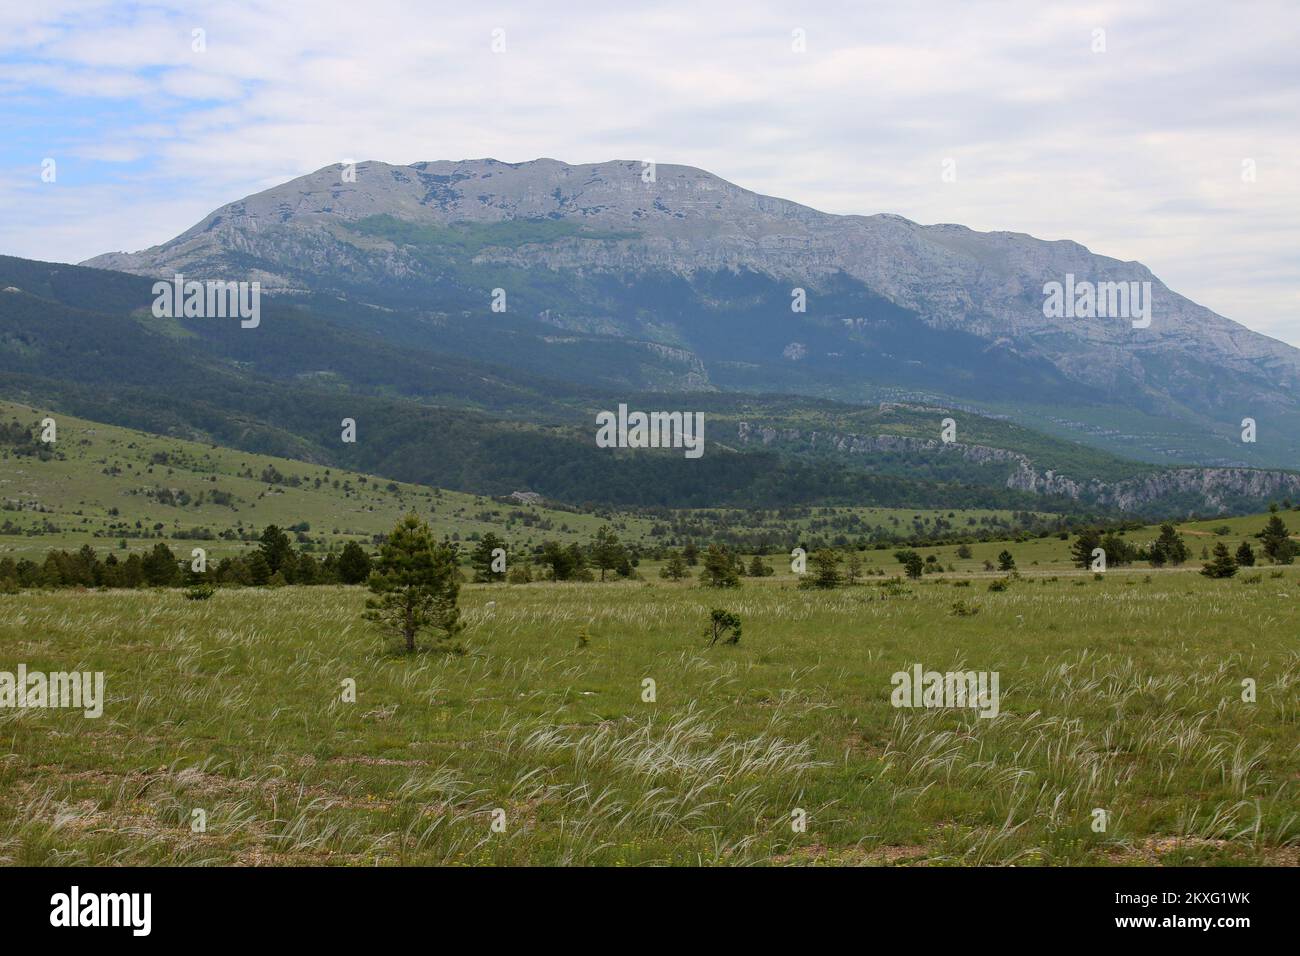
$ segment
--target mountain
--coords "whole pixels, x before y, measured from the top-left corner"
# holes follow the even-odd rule
[[[256,333],[203,318],[160,319],[151,314],[152,282],[141,277],[89,268],[0,257],[0,396],[165,436],[373,473],[388,478],[495,496],[528,490],[564,502],[661,508],[738,506],[782,509],[817,504],[922,508],[996,508],[1087,515],[1184,515],[1194,512],[1246,512],[1273,499],[1300,497],[1300,474],[1239,468],[1161,469],[962,408],[890,403],[863,406],[804,396],[729,392],[613,393],[410,346],[401,348],[350,325],[344,317],[269,297]],[[607,451],[592,444],[593,414],[622,402],[637,408],[690,408],[706,416],[708,454],[697,462],[669,452]],[[934,437],[947,416],[960,421],[959,441],[943,443]],[[358,442],[342,443],[339,428],[345,416],[358,422]]]
[[[618,396],[425,350],[397,347],[299,306],[269,300],[256,333],[204,319],[157,319],[150,313],[151,283],[139,277],[80,267],[0,257],[0,397],[180,439],[201,441],[462,491],[499,495],[527,489],[560,501],[660,507],[722,506],[771,507],[829,502],[904,507],[989,507],[1048,510],[1052,497],[1006,487],[1002,475],[950,468],[928,475],[921,460],[882,469],[803,459],[766,449],[739,450],[709,438],[709,453],[696,462],[675,453],[610,452],[593,444],[593,413],[618,403]],[[836,406],[819,411],[813,401],[795,406],[709,394],[696,396],[720,424],[742,413],[788,424],[793,415],[835,422]],[[342,443],[340,426],[345,417],[357,422],[358,441]],[[634,398],[656,408],[670,397],[645,395]]]
[[[142,252],[99,255],[85,265],[154,277],[259,280],[265,290],[400,348],[419,347],[605,390],[785,392],[857,402],[887,400],[960,404],[1147,461],[1232,467],[1293,465],[1300,450],[1300,351],[1251,331],[1171,291],[1141,264],[1107,258],[1069,241],[1045,242],[1017,232],[979,233],[958,225],[920,225],[894,215],[838,216],[752,192],[693,167],[621,161],[577,166],[545,159],[515,165],[489,160],[392,165],[366,161],[351,171],[335,165],[222,207],[173,240]],[[1044,285],[1074,281],[1151,283],[1151,325],[1137,329],[1129,318],[1051,318],[1044,314]],[[1241,419],[1257,420],[1259,441],[1241,442]],[[794,289],[805,290],[806,312],[791,311]],[[506,312],[490,309],[497,288],[505,292]]]

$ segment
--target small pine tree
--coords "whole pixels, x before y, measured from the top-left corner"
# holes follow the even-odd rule
[[[557,542],[545,540],[542,544],[541,564],[550,567],[550,580],[557,581],[569,580],[574,576],[576,568],[574,555],[571,550],[565,548]]]
[[[1205,564],[1201,570],[1201,574],[1211,578],[1230,578],[1238,572],[1238,566],[1225,543],[1219,542],[1214,547],[1212,560]]]
[[[903,560],[903,566],[908,578],[913,579],[917,579],[921,578],[924,572],[924,563],[920,555],[915,552],[909,552]]]
[[[1014,558],[1008,550],[1002,550],[998,556],[998,568],[1000,571],[1007,572],[1015,570],[1016,566]]]
[[[1190,557],[1190,552],[1182,536],[1178,534],[1172,524],[1166,523],[1161,526],[1161,532],[1157,540],[1152,546],[1152,553],[1153,559],[1157,551],[1163,556],[1163,561],[1176,566],[1184,563]]]
[[[1235,560],[1239,567],[1253,567],[1256,562],[1256,556],[1248,541],[1243,541],[1237,550],[1235,556]]]
[[[344,584],[352,585],[364,583],[368,579],[371,569],[371,559],[362,546],[354,541],[349,541],[344,547],[337,561],[337,571],[340,582]]]
[[[1259,535],[1264,553],[1272,562],[1280,564],[1293,564],[1296,552],[1296,545],[1290,538],[1289,530],[1277,511],[1276,504],[1270,507],[1271,514],[1265,528]]]
[[[588,569],[587,559],[582,547],[575,541],[564,550],[570,561],[572,569],[572,579],[589,581],[593,578]]]
[[[801,582],[800,587],[824,589],[833,589],[839,586],[841,582],[840,574],[838,568],[843,559],[835,550],[823,548],[816,551],[810,556],[813,572]]]
[[[1091,567],[1094,549],[1100,547],[1101,536],[1094,530],[1089,529],[1081,532],[1071,547],[1072,560],[1078,566],[1085,569]]]
[[[498,583],[506,580],[506,570],[494,571],[493,564],[495,559],[494,552],[499,549],[504,550],[504,542],[490,531],[483,535],[471,555],[471,565],[474,571],[474,581],[478,583]]]
[[[1124,538],[1114,532],[1108,532],[1102,539],[1099,546],[1103,551],[1108,566],[1120,566],[1130,564],[1135,556],[1135,548]]]
[[[700,576],[702,583],[707,586],[721,588],[731,588],[740,586],[739,576],[736,571],[733,558],[729,550],[723,546],[711,544],[706,551]]]
[[[666,565],[660,571],[660,576],[668,580],[679,581],[686,577],[688,573],[687,566],[683,557],[679,552],[675,551],[669,555]]]
[[[407,653],[415,651],[417,634],[423,629],[431,628],[441,631],[443,640],[450,639],[462,629],[457,604],[459,584],[454,552],[446,544],[436,544],[428,525],[412,512],[398,522],[382,547],[369,582],[370,589],[376,596],[366,601],[365,617],[383,629],[401,635]]]
[[[626,551],[616,535],[608,525],[602,525],[598,530],[591,548],[591,557],[593,565],[600,570],[600,580],[604,582],[607,570],[614,570],[627,561]]]
[[[288,535],[277,526],[273,524],[266,526],[260,538],[260,551],[272,574],[285,570],[286,563],[290,561],[293,551]]]

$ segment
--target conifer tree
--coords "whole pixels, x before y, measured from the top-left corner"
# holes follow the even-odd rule
[[[382,547],[368,585],[375,596],[367,600],[365,617],[387,631],[401,635],[407,653],[415,651],[418,632],[430,628],[441,632],[440,641],[449,640],[462,630],[457,603],[459,586],[454,552],[446,544],[436,544],[427,524],[412,512],[398,522]]]
[[[1237,573],[1238,565],[1230,553],[1226,544],[1219,541],[1214,547],[1212,559],[1204,565],[1200,573],[1211,578],[1229,578]]]
[[[504,550],[504,542],[490,531],[483,535],[471,555],[471,562],[474,572],[474,580],[479,583],[492,582],[502,582],[506,580],[506,570],[493,571],[494,553],[499,549]]]

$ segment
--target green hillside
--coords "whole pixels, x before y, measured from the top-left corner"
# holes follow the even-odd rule
[[[1149,473],[1152,467],[957,405],[855,403],[772,394],[782,381],[766,381],[763,394],[718,391],[714,382],[668,383],[666,368],[683,363],[680,351],[607,335],[585,338],[584,352],[560,363],[549,350],[535,366],[505,360],[531,351],[516,312],[492,318],[460,311],[413,314],[358,305],[344,296],[267,297],[256,331],[202,319],[155,319],[150,313],[150,280],[107,271],[0,257],[0,398],[151,432],[479,495],[501,496],[525,488],[557,501],[622,508],[727,508],[848,507],[1027,510],[1102,516],[1095,488],[1081,500],[1035,494],[1007,484],[1024,467],[1084,481],[1116,482]],[[708,454],[696,462],[656,452],[610,453],[592,446],[593,415],[623,403],[633,408],[690,410],[706,414]],[[1134,505],[1147,518],[1214,509],[1206,501],[1155,497]],[[641,366],[644,376],[592,382],[576,366],[621,367]],[[347,416],[363,424],[357,444],[339,443],[339,422]],[[957,445],[933,448],[945,417],[956,421]],[[860,450],[883,435],[931,443]],[[1232,511],[1256,510],[1266,502],[1233,495],[1223,499]],[[771,442],[748,440],[746,429],[774,430],[781,437]]]
[[[376,535],[387,533],[401,514],[415,509],[440,536],[467,543],[492,530],[515,552],[535,550],[545,540],[587,543],[602,524],[609,524],[640,555],[642,575],[653,576],[665,549],[718,541],[746,554],[768,554],[779,578],[790,574],[783,556],[794,545],[859,550],[866,572],[899,574],[893,551],[906,540],[948,572],[983,575],[1004,549],[1011,551],[1022,574],[1073,573],[1068,530],[1088,523],[1047,513],[983,509],[916,509],[864,507],[794,507],[778,509],[663,509],[625,510],[496,499],[385,479],[364,473],[141,432],[8,402],[0,402],[0,555],[37,560],[53,548],[73,550],[87,544],[99,551],[146,551],[162,539],[179,554],[201,545],[214,558],[244,551],[268,523],[292,530],[302,551],[328,554],[353,539],[369,547]],[[1199,568],[1201,550],[1223,540],[1234,550],[1262,529],[1266,516],[1254,515],[1179,523],[1193,556],[1183,570]],[[1131,525],[1120,534],[1135,545],[1148,543],[1158,535],[1158,527]],[[57,422],[57,442],[51,447],[36,440],[41,420],[49,416]],[[969,542],[970,556],[957,553],[961,541]]]
[[[74,548],[88,543],[97,548],[116,548],[124,539],[127,550],[145,550],[165,537],[175,550],[202,545],[215,557],[244,549],[243,538],[272,523],[288,528],[305,523],[310,544],[320,550],[336,549],[350,539],[369,544],[373,535],[390,530],[400,513],[416,509],[438,533],[466,541],[488,530],[505,533],[525,544],[546,538],[567,541],[589,538],[601,522],[600,516],[521,503],[504,504],[488,498],[381,479],[365,474],[146,433],[55,413],[58,432],[52,452],[39,445],[44,454],[23,455],[13,446],[0,448],[0,496],[4,509],[0,525],[0,552],[31,557],[52,548]],[[9,402],[0,402],[0,422],[34,425],[50,413]],[[622,522],[635,534],[648,531],[649,521],[625,517]]]
[[[794,508],[766,511],[728,509],[617,511],[507,501],[385,479],[363,473],[152,434],[0,400],[0,421],[9,433],[37,436],[40,421],[51,415],[58,425],[54,446],[0,439],[0,554],[33,558],[53,548],[74,549],[88,543],[98,549],[146,550],[163,538],[177,551],[201,545],[214,557],[240,551],[268,523],[291,529],[305,522],[308,550],[330,551],[353,539],[368,544],[374,535],[388,532],[400,515],[413,509],[428,519],[437,534],[467,542],[490,530],[522,550],[552,539],[566,543],[589,540],[600,525],[609,522],[626,542],[646,548],[738,534],[779,547],[796,535],[810,535],[829,542],[878,535],[944,534],[963,529],[994,531],[1014,527],[1017,518],[1011,511],[983,509]]]

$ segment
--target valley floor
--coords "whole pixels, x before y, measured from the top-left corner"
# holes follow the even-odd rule
[[[186,601],[181,591],[32,592],[0,596],[0,669],[104,671],[107,702],[98,720],[68,710],[0,709],[0,862],[12,864],[1065,864],[1287,864],[1300,862],[1300,734],[1297,569],[1276,576],[1213,582],[1191,571],[1149,574],[1142,570],[1014,581],[1006,591],[929,576],[917,582],[809,593],[786,579],[748,580],[735,592],[661,581],[464,587],[465,654],[399,654],[360,619],[365,590],[339,587],[220,590],[208,601]],[[999,715],[987,720],[974,710],[891,706],[894,673],[923,670],[999,672]],[[740,615],[740,643],[708,647],[704,631],[715,606]],[[355,681],[355,702],[344,701],[346,681]]]

